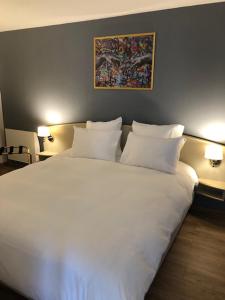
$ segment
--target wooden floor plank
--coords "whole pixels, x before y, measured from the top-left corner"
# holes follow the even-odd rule
[[[23,167],[24,167],[24,163],[16,162],[12,161],[8,161],[8,163],[0,163],[0,176],[15,170],[20,168]]]

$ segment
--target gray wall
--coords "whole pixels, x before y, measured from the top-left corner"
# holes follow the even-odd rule
[[[52,114],[61,114],[55,121],[66,123],[90,119],[97,120],[108,120],[122,115],[125,123],[129,123],[134,119],[138,121],[158,123],[170,123],[179,122],[185,125],[186,133],[202,137],[206,135],[204,129],[218,121],[225,124],[225,2],[220,4],[208,5],[161,11],[93,21],[0,33],[0,87],[2,94],[5,121],[6,127],[25,130],[36,130],[37,125],[51,123]],[[156,59],[153,91],[139,91],[93,90],[93,37],[97,36],[117,34],[149,32],[156,31]]]

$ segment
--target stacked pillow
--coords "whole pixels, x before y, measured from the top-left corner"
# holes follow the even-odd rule
[[[86,128],[88,129],[105,130],[121,130],[122,122],[122,117],[120,117],[116,119],[111,121],[103,122],[99,122],[87,121],[86,124]]]
[[[152,125],[140,123],[133,121],[132,128],[133,132],[129,133],[126,144],[121,157],[120,162],[125,164],[149,168],[169,173],[175,173],[181,150],[186,140],[182,137],[184,126],[178,124],[170,125]]]
[[[72,147],[72,157],[88,158],[92,158],[96,159],[105,160],[116,161],[119,150],[121,154],[120,145],[121,130],[122,122],[122,118],[120,117],[115,120],[107,122],[97,122],[87,121],[86,128],[79,128],[74,125],[74,139]]]
[[[183,136],[184,126],[179,124],[165,125],[155,125],[145,124],[134,121],[133,121],[132,125],[132,129],[135,134],[140,135],[153,137],[160,138],[175,138]]]
[[[119,157],[121,163],[131,165],[149,168],[169,173],[175,173],[181,150],[185,142],[183,136],[184,126],[178,124],[166,125],[152,125],[140,123],[133,121],[132,128],[132,132],[129,133],[125,147],[121,156],[120,142],[122,121],[121,117],[108,122],[97,122],[87,121],[86,128],[79,128],[74,125],[74,140],[72,148],[72,156],[79,157],[116,161]]]

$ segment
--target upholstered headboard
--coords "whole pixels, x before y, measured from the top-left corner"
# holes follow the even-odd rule
[[[225,161],[219,167],[213,168],[210,166],[209,161],[204,158],[204,153],[206,145],[210,144],[211,142],[202,139],[189,136],[185,135],[187,141],[186,142],[181,152],[180,160],[192,166],[196,171],[199,177],[220,180],[225,180]],[[46,138],[45,145],[45,150],[59,153],[71,147],[73,140],[73,126],[75,125],[79,127],[85,127],[87,123],[77,123],[73,124],[66,124],[49,126],[51,134],[54,138],[54,142],[49,142]],[[123,125],[122,130],[121,146],[123,148],[126,142],[127,136],[131,129],[131,125]],[[225,158],[225,146],[223,146],[224,156]]]

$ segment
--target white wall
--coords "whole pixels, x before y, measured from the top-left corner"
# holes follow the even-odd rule
[[[3,115],[2,106],[1,95],[1,91],[0,94],[0,147],[5,145],[5,139],[4,124]],[[0,163],[4,163],[3,162],[6,158],[2,156],[0,156]]]

